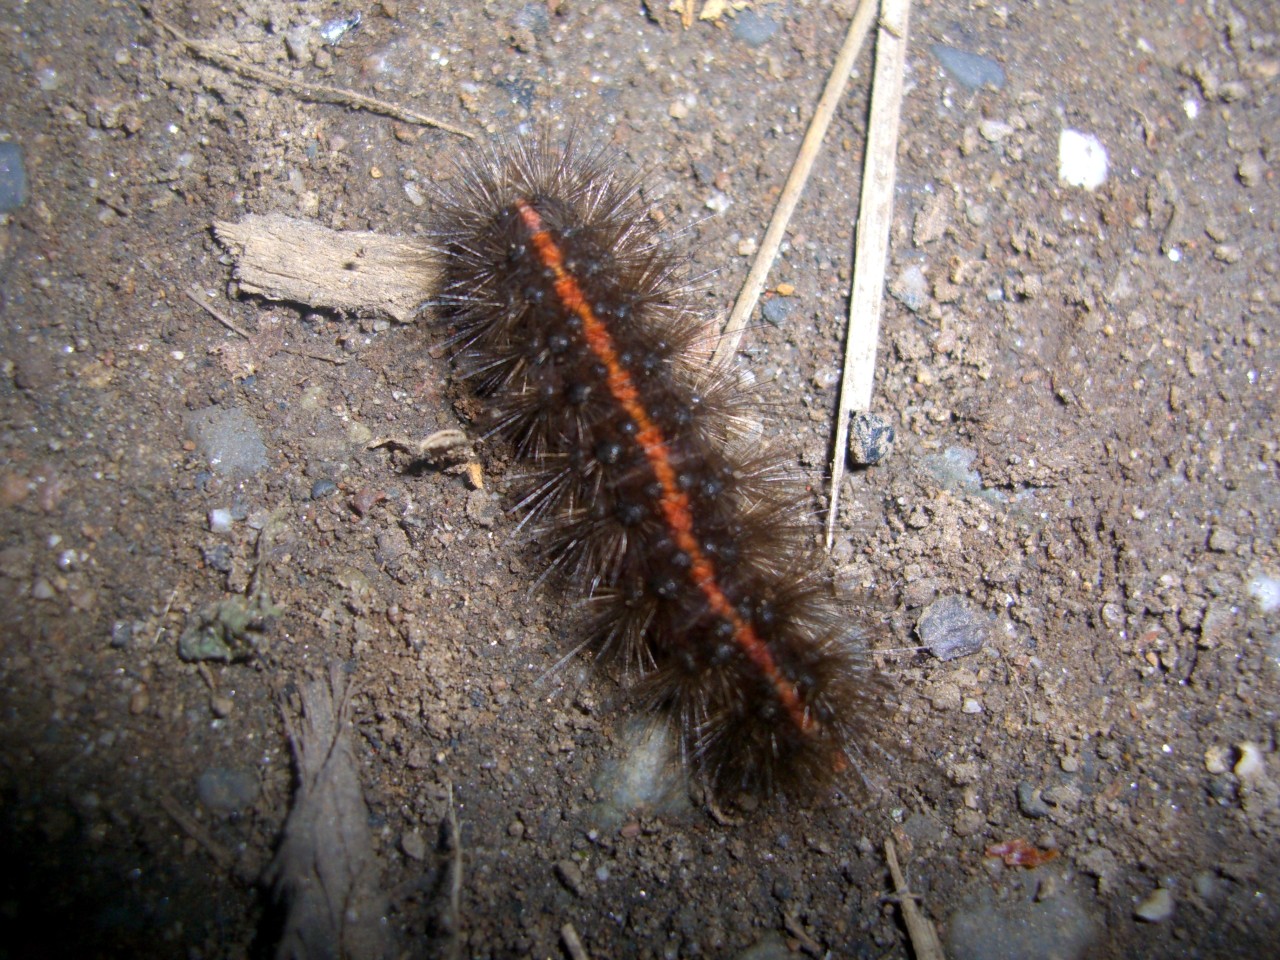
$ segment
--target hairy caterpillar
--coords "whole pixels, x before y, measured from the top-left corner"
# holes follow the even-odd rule
[[[880,711],[884,686],[853,637],[846,607],[836,600],[811,536],[803,488],[789,478],[781,458],[751,436],[755,401],[740,371],[731,365],[711,369],[696,349],[708,338],[707,324],[692,308],[681,260],[662,245],[638,198],[639,179],[619,174],[609,155],[518,141],[468,158],[443,193],[435,233],[446,277],[437,302],[452,327],[450,342],[459,374],[483,403],[485,434],[509,442],[520,462],[513,503],[567,589],[582,601],[581,645],[603,661],[619,661],[638,704],[678,722],[685,759],[718,795],[807,791],[847,767]]]

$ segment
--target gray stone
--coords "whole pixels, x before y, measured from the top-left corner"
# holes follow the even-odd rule
[[[247,476],[257,473],[267,465],[267,449],[256,422],[246,413],[238,408],[213,406],[189,413],[186,419],[187,432],[199,451],[207,460],[215,473],[230,476]]]
[[[917,625],[917,631],[924,646],[940,660],[947,661],[979,652],[987,642],[991,627],[990,618],[963,598],[952,595],[936,600],[923,612]]]

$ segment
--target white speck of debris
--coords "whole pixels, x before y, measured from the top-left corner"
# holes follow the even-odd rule
[[[209,527],[211,532],[220,533],[228,532],[231,528],[232,524],[232,514],[230,510],[225,508],[217,508],[209,511],[208,517]]]
[[[1159,923],[1167,920],[1173,915],[1174,903],[1171,892],[1166,888],[1158,888],[1135,908],[1135,916],[1142,920],[1153,923]]]
[[[725,212],[731,204],[731,200],[722,192],[716,189],[708,198],[705,202],[705,207],[715,213],[719,214]]]
[[[1270,614],[1280,609],[1280,578],[1262,574],[1258,574],[1249,581],[1248,590],[1263,614]]]
[[[1064,128],[1059,137],[1059,180],[1066,184],[1092,190],[1101,185],[1106,179],[1108,162],[1106,149],[1095,136]]]
[[[1169,260],[1175,263],[1180,262],[1182,257],[1181,250],[1176,247],[1169,249],[1167,256]]]
[[[173,360],[180,361],[185,359],[185,352],[181,350],[174,350],[170,352]]]
[[[1199,110],[1199,106],[1198,102],[1192,99],[1186,99],[1183,104],[1183,108],[1186,115],[1189,119],[1195,120],[1198,116]]]

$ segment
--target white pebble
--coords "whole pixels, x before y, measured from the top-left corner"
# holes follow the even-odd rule
[[[1065,184],[1091,190],[1095,189],[1106,180],[1108,161],[1106,149],[1095,136],[1064,128],[1060,134],[1059,145],[1059,179]]]
[[[1158,888],[1135,908],[1135,916],[1142,920],[1153,923],[1159,923],[1167,920],[1173,915],[1174,903],[1171,892],[1166,888]]]
[[[426,199],[420,187],[415,183],[411,181],[405,183],[403,187],[406,196],[414,206],[421,206],[425,204]]]
[[[230,531],[233,520],[231,510],[223,508],[218,508],[209,511],[208,518],[210,532],[223,533]]]
[[[1236,744],[1241,756],[1232,770],[1242,783],[1250,783],[1265,777],[1266,773],[1265,761],[1261,751],[1257,744],[1247,741]]]
[[[732,201],[722,192],[716,189],[705,201],[705,207],[717,214],[722,213],[730,207]]]
[[[1280,578],[1260,574],[1255,576],[1249,581],[1248,590],[1263,614],[1270,614],[1280,608]]]

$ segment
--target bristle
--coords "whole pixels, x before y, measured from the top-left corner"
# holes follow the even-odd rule
[[[581,638],[600,660],[619,663],[641,706],[678,720],[686,759],[720,797],[745,791],[805,794],[848,767],[879,713],[884,691],[822,572],[825,562],[812,546],[802,489],[790,481],[781,459],[749,434],[756,413],[747,380],[735,367],[708,368],[695,354],[707,336],[706,322],[691,306],[682,260],[664,247],[638,201],[638,179],[616,174],[612,158],[600,153],[518,143],[468,159],[442,200],[437,235],[447,278],[439,298],[460,375],[487,405],[484,433],[509,443],[522,464],[514,471],[512,502],[566,588],[587,601]]]

